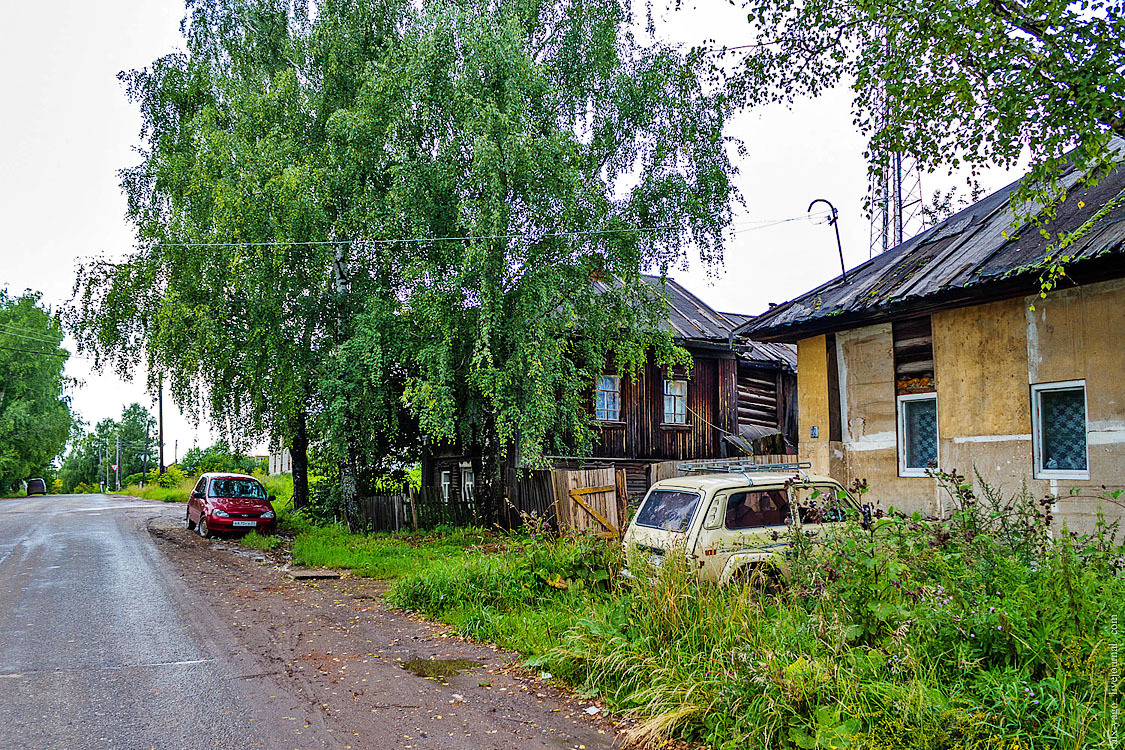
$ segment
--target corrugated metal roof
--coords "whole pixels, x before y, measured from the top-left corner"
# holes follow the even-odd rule
[[[663,328],[672,332],[675,338],[686,341],[699,340],[721,343],[729,342],[734,330],[749,320],[750,316],[716,311],[677,282],[669,278],[647,275],[642,275],[642,279],[665,298],[669,306],[669,313]],[[796,370],[796,349],[790,345],[755,341],[742,337],[734,337],[740,359],[752,362],[762,362],[785,367],[792,370]]]
[[[732,340],[732,332],[752,318],[742,314],[718,312],[671,278],[642,274],[644,283],[667,302],[667,316],[662,320],[661,329],[670,332],[679,342],[703,342],[725,346]],[[786,344],[754,341],[742,336],[734,336],[735,350],[739,357],[748,362],[766,363],[796,371],[796,348]],[[595,288],[598,292],[608,290],[610,282],[619,287],[620,281],[607,282],[603,279],[594,281]]]
[[[1033,266],[1042,262],[1053,242],[1044,239],[1036,227],[1024,224],[1016,233],[1012,229],[1015,215],[1009,198],[1018,180],[940,223],[848,272],[846,285],[839,277],[793,300],[773,308],[745,324],[739,332],[773,340],[793,340],[803,334],[850,328],[875,319],[900,317],[932,303],[966,304],[1004,289],[1014,296],[1036,290],[1042,269]],[[1110,199],[1125,190],[1125,168],[1119,168],[1092,188],[1077,185],[1080,174],[1072,169],[1062,178],[1069,196],[1045,227],[1053,239],[1060,231],[1071,232],[1083,225]],[[1125,206],[1107,214],[1064,252],[1073,259],[1067,269],[1072,273],[1094,259],[1125,256]]]

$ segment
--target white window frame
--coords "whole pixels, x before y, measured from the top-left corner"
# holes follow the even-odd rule
[[[475,473],[471,465],[462,465],[460,468],[461,484],[461,498],[463,502],[473,501],[475,498]]]
[[[442,493],[442,498],[445,503],[450,501],[452,486],[452,471],[448,470],[443,470],[440,474],[441,489]]]
[[[688,381],[684,379],[665,378],[662,387],[662,400],[663,424],[674,425],[684,425],[688,424],[687,418],[688,410],[687,399],[688,401]],[[682,398],[684,409],[682,415],[682,419],[676,419],[678,415],[674,412],[670,415],[664,405],[663,399],[670,395],[675,399]],[[668,394],[668,383],[683,383],[683,395],[673,394]]]
[[[936,391],[916,394],[906,394],[897,396],[896,405],[898,428],[898,472],[900,477],[927,477],[927,468],[906,467],[906,458],[907,434],[904,403],[915,401],[931,400],[935,401],[935,414],[938,408]],[[940,466],[940,442],[939,419],[935,424],[935,443],[937,448],[936,465]]]
[[[595,393],[595,416],[598,421],[613,422],[621,421],[621,398],[620,377],[613,375],[601,375],[597,377]],[[613,393],[616,397],[616,409],[611,411],[608,406],[603,410],[599,410],[598,405],[598,396],[602,393]],[[601,388],[603,380],[608,380],[613,382],[613,390],[608,390]],[[601,416],[600,411],[604,411],[605,417]]]
[[[1086,480],[1090,479],[1089,432],[1089,420],[1086,381],[1082,379],[1033,384],[1031,386],[1032,438],[1033,453],[1034,479],[1069,479]],[[1046,391],[1076,390],[1080,388],[1083,396],[1084,420],[1086,427],[1085,452],[1086,470],[1062,469],[1043,469],[1042,433],[1040,395]]]

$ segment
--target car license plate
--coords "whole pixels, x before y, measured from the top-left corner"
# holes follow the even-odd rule
[[[257,522],[256,520],[233,520],[232,525],[235,527],[255,527]]]
[[[663,555],[650,554],[649,558],[650,564],[654,567],[661,567],[664,559]]]

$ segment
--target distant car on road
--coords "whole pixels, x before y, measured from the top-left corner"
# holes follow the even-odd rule
[[[236,533],[256,530],[262,533],[271,533],[276,527],[276,515],[271,503],[276,498],[267,495],[261,483],[251,476],[229,473],[206,473],[200,477],[189,498],[186,513],[186,525],[189,530],[196,529],[201,537],[208,538],[217,533]]]
[[[33,478],[27,480],[27,497],[35,494],[46,495],[47,493],[45,481],[43,478]]]

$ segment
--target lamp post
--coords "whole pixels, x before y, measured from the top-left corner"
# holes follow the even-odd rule
[[[818,198],[811,202],[807,210],[811,213],[813,206],[819,202],[824,202],[829,208],[831,213],[828,219],[828,223],[834,227],[835,231],[842,272],[842,283],[846,285],[847,281],[846,271],[842,251],[842,245],[838,225],[838,214],[837,210],[832,203],[827,200],[822,198]]]

